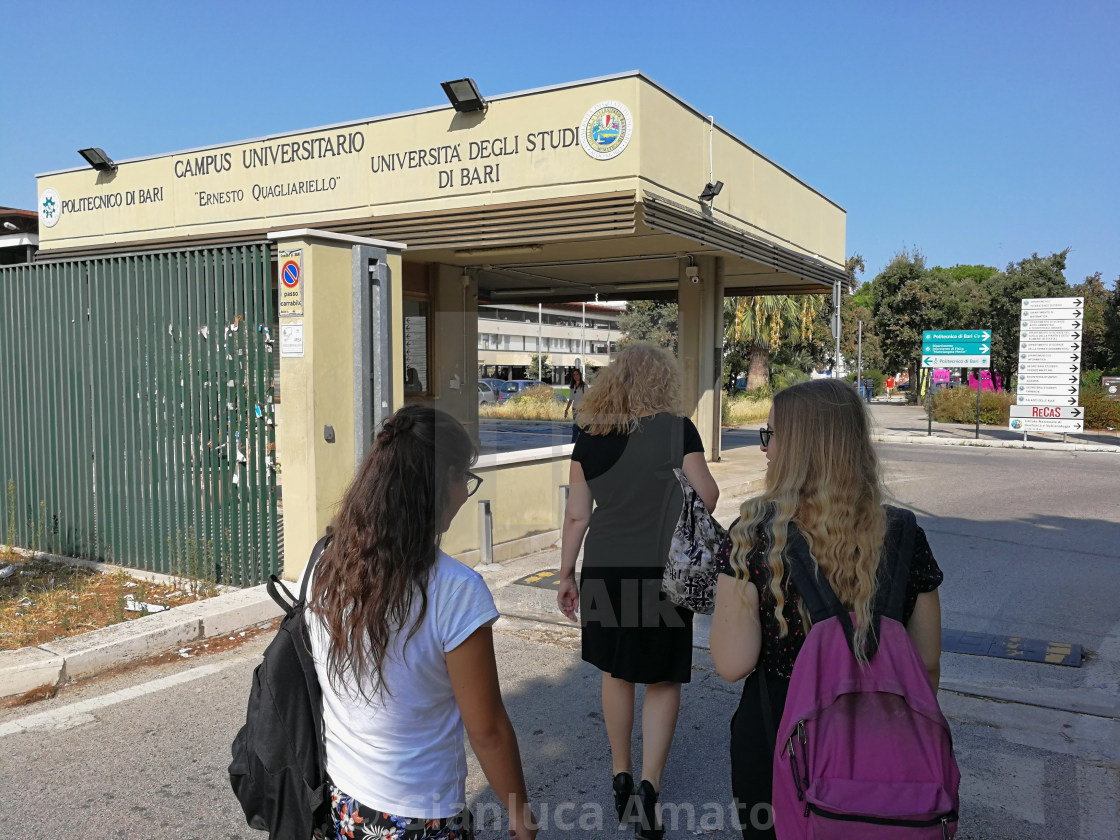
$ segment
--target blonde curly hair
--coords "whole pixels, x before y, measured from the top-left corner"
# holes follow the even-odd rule
[[[580,409],[580,425],[583,432],[593,435],[605,435],[616,432],[628,434],[635,429],[639,418],[659,413],[681,415],[681,375],[677,360],[669,351],[646,342],[635,342],[620,350],[612,364],[598,373],[590,386]]]
[[[742,586],[751,585],[746,561],[761,527],[770,546],[766,558],[771,571],[769,585],[781,638],[789,632],[783,613],[785,600],[781,585],[787,569],[787,527],[791,519],[806,538],[814,562],[842,603],[856,614],[855,637],[856,658],[865,661],[864,649],[871,627],[878,568],[887,528],[878,460],[872,444],[867,412],[855,389],[846,383],[825,379],[794,385],[777,393],[773,402],[775,435],[780,437],[768,469],[764,493],[742,503],[739,522],[732,528],[731,566],[738,572]],[[810,621],[802,602],[799,606],[803,626],[808,629]]]

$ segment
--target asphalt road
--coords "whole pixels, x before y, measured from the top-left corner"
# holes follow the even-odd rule
[[[1091,653],[1082,669],[960,655],[945,655],[944,680],[1025,695],[1027,702],[997,703],[959,691],[943,691],[940,698],[954,729],[964,780],[962,838],[1111,840],[1120,836],[1120,714],[1077,714],[1068,710],[1088,700],[1116,709],[1120,688],[1120,574],[1116,455],[883,445],[884,474],[894,499],[916,509],[946,576],[942,594],[946,627],[1082,643]],[[64,689],[55,699],[0,712],[0,833],[7,836],[79,836],[83,838],[263,838],[246,827],[225,778],[231,740],[242,722],[251,673],[266,640],[260,638],[234,651],[150,667]],[[533,795],[551,821],[545,837],[601,837],[614,829],[595,830],[596,813],[608,812],[609,759],[598,706],[597,672],[579,661],[578,638],[571,629],[506,620],[498,623],[497,649],[505,694],[521,743]],[[695,818],[668,836],[738,837],[721,806],[727,800],[727,726],[740,689],[715,677],[705,651],[697,651],[693,682],[686,688],[678,737],[664,782],[666,802],[692,804]],[[490,802],[482,775],[472,759],[468,798],[478,812]],[[483,838],[506,837],[491,816],[480,833]]]

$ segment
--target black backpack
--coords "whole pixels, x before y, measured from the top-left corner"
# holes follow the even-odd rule
[[[333,836],[330,792],[323,738],[322,694],[314,667],[304,615],[311,572],[327,543],[327,536],[315,543],[297,601],[276,575],[271,575],[266,590],[286,614],[254,673],[245,722],[233,741],[229,772],[231,786],[245,813],[249,827],[268,832],[269,840],[300,840]]]

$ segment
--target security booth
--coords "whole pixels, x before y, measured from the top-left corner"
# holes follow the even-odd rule
[[[248,424],[276,436],[272,450],[280,473],[285,577],[297,575],[316,535],[322,532],[380,417],[414,399],[445,409],[478,434],[479,302],[536,308],[596,300],[677,299],[680,309],[679,349],[686,405],[712,459],[718,458],[724,296],[744,294],[827,293],[844,278],[844,210],[648,78],[630,73],[354,122],[121,162],[94,155],[91,166],[39,176],[40,249],[36,264],[63,264],[128,255],[239,247],[251,242],[267,250],[272,323],[252,323],[278,368],[264,390],[247,396]],[[555,539],[570,446],[483,455],[479,465],[493,515],[496,554]],[[477,513],[464,509],[445,538],[444,548],[470,560],[482,542]],[[195,313],[171,307],[164,329],[194,331],[229,327],[205,323],[206,303]],[[191,288],[190,269],[149,278],[156,288]],[[182,446],[168,445],[158,459],[177,461]],[[216,445],[179,433],[186,446]],[[236,319],[237,295],[227,314]]]

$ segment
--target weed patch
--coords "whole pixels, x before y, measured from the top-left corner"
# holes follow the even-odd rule
[[[140,617],[148,613],[145,603],[157,609],[168,608],[196,601],[216,592],[216,587],[202,585],[194,586],[188,579],[180,578],[170,585],[135,579],[122,571],[103,573],[94,569],[72,566],[43,558],[29,558],[0,553],[0,651],[37,645]]]

